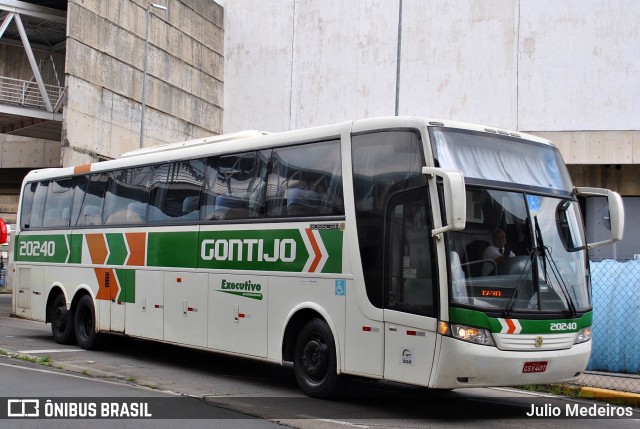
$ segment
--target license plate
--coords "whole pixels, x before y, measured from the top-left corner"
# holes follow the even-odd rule
[[[536,361],[534,362],[527,362],[524,364],[522,372],[525,373],[541,373],[546,371],[548,363],[547,361]]]

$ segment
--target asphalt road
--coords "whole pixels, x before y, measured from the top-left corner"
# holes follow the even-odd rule
[[[115,423],[118,427],[166,429],[184,426],[186,420],[191,428],[205,428],[270,429],[283,427],[278,424],[219,407],[197,398],[189,397],[180,397],[162,392],[99,379],[84,377],[53,369],[48,369],[44,365],[6,358],[0,360],[0,427],[5,428],[113,428]],[[174,418],[177,413],[181,418]]]
[[[171,423],[174,428],[177,422],[194,426],[197,417],[209,419],[206,428],[219,424],[229,428],[235,420],[244,428],[247,424],[284,425],[301,428],[387,427],[410,428],[441,427],[508,428],[520,426],[531,428],[599,428],[605,424],[610,428],[640,427],[640,413],[635,410],[512,389],[465,389],[443,392],[382,382],[354,380],[343,397],[331,401],[308,398],[298,390],[290,368],[188,348],[113,335],[106,337],[100,351],[85,351],[76,346],[63,346],[52,341],[50,326],[42,323],[9,317],[11,296],[0,294],[0,349],[12,355],[26,355],[40,359],[40,363],[30,363],[15,357],[0,356],[0,397],[31,397],[76,402],[81,398],[97,401],[122,399],[135,402],[135,397],[148,397],[155,416],[176,417],[172,420],[125,419],[126,427],[164,427],[149,422]],[[628,418],[603,420],[585,416],[566,416],[567,412],[588,413],[597,412],[632,414]],[[114,420],[91,420],[91,428],[109,422]],[[53,420],[43,427],[51,427],[64,420]],[[563,419],[546,418],[559,411]],[[215,412],[230,412],[220,418]],[[242,418],[258,417],[250,420],[236,420]],[[547,414],[541,419],[536,414]]]

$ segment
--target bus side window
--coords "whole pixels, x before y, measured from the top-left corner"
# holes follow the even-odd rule
[[[170,187],[167,197],[168,201],[172,202],[180,209],[180,218],[189,221],[199,219],[201,190],[203,185],[204,175],[204,160],[199,159],[177,163],[175,174],[175,185]]]
[[[208,177],[205,181],[204,212],[203,220],[248,219],[263,217],[264,213],[265,199],[265,187],[268,164],[271,150],[267,150],[223,156],[210,160],[207,169]]]
[[[287,216],[301,216],[340,215],[344,213],[341,170],[340,143],[336,140],[274,149],[272,160],[272,168],[267,189],[267,214],[272,217]]]
[[[37,183],[29,183],[25,188],[23,192],[23,198],[21,208],[21,214],[20,225],[21,229],[29,229],[31,226],[31,213],[35,192],[38,185]]]
[[[200,220],[211,220],[213,217],[213,210],[215,206],[215,202],[216,196],[213,190],[217,176],[219,157],[211,157],[206,160],[204,170],[204,180],[200,210]]]
[[[68,227],[71,215],[71,208],[74,194],[73,189],[73,179],[64,179],[50,182],[48,188],[47,202],[45,208],[43,226],[48,227]]]
[[[73,207],[72,225],[75,219],[75,225],[80,226],[102,225],[102,213],[103,201],[107,183],[107,174],[94,174],[87,176],[81,176],[76,178],[76,184]]]
[[[147,219],[148,223],[156,223],[170,220],[173,214],[167,213],[166,206],[166,202],[169,185],[169,171],[172,169],[173,163],[165,163],[165,164],[150,166],[150,186],[148,208],[148,213],[146,213],[147,206],[145,206],[145,213],[142,213],[142,217]],[[142,206],[138,206],[138,210],[142,212]]]
[[[48,191],[49,180],[44,182],[39,182],[35,192],[31,209],[30,218],[30,228],[39,228],[43,226],[44,212]]]
[[[73,202],[71,206],[70,226],[74,226],[77,224],[78,220],[82,207],[82,203],[84,199],[85,190],[87,186],[88,176],[80,175],[75,177],[73,189]]]
[[[204,172],[204,160],[190,160],[175,162],[158,166],[156,172],[153,176],[149,205],[148,221],[152,223],[159,222],[185,222],[199,220],[199,205],[200,193],[203,182]]]
[[[140,167],[117,171],[109,173],[109,184],[105,195],[104,210],[103,216],[105,224],[132,224],[143,223],[145,219],[149,189],[151,178],[153,172],[152,167]]]

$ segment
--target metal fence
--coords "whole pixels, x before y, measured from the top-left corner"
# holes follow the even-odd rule
[[[591,278],[593,294],[593,336],[592,353],[587,370],[578,382],[582,385],[636,393],[640,393],[640,260],[602,260],[591,262]]]

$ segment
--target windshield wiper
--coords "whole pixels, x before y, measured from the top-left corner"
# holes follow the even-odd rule
[[[538,246],[536,248],[536,253],[542,256],[543,270],[545,279],[551,284],[547,266],[547,262],[552,267],[551,271],[567,303],[567,305],[574,317],[577,317],[577,311],[573,300],[570,295],[568,288],[555,261],[550,256],[548,250],[549,250],[544,244],[537,216],[534,216],[535,233]],[[542,299],[539,295],[539,301]]]
[[[564,281],[557,265],[550,255],[549,249],[544,243],[538,221],[537,216],[534,216],[534,220],[535,238],[537,246],[533,248],[529,254],[529,259],[530,263],[529,267],[525,266],[518,281],[514,292],[506,306],[504,313],[505,317],[509,317],[513,312],[523,280],[524,275],[534,266],[533,262],[535,258],[542,257],[542,267],[545,279],[550,282],[549,270],[552,273],[567,304],[568,308],[574,316],[577,316],[577,311],[574,302],[569,293],[568,287]],[[535,284],[538,296],[538,305],[541,305],[541,298],[539,282],[539,277]],[[547,269],[549,264],[552,270]]]

